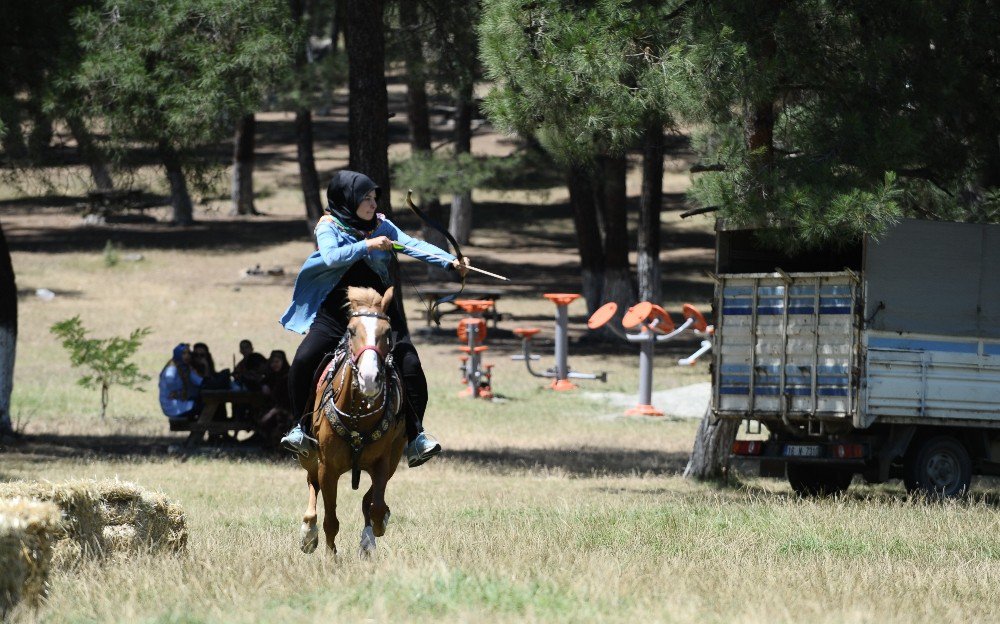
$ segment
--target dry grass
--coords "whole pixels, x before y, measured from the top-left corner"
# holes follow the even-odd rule
[[[20,622],[124,622],[391,621],[934,622],[992,621],[1000,596],[1000,544],[996,494],[980,486],[969,500],[944,504],[912,503],[898,486],[854,486],[846,498],[799,501],[783,483],[746,478],[725,488],[691,483],[680,478],[696,423],[622,418],[619,410],[573,393],[555,394],[506,357],[519,351],[518,341],[493,331],[487,360],[496,363],[494,389],[507,400],[493,403],[458,399],[457,339],[418,345],[432,387],[427,426],[445,444],[446,454],[416,471],[401,467],[387,489],[393,519],[373,561],[361,562],[353,555],[362,526],[359,493],[343,486],[339,502],[341,558],[298,552],[298,526],[307,501],[302,470],[290,459],[214,450],[179,456],[158,452],[183,438],[170,434],[156,404],[155,379],[144,393],[113,391],[109,419],[97,420],[98,396],[74,386],[75,375],[47,327],[77,313],[96,335],[121,334],[138,325],[155,329],[137,357],[142,369],[155,376],[177,341],[208,341],[220,365],[227,366],[240,338],[250,337],[261,351],[296,348],[298,337],[280,329],[276,320],[288,302],[293,273],[310,250],[310,242],[266,235],[301,214],[292,142],[261,163],[259,207],[272,216],[235,222],[223,217],[224,201],[200,206],[197,217],[219,228],[235,223],[254,234],[238,246],[195,229],[196,245],[161,227],[155,238],[123,227],[106,228],[107,237],[140,241],[124,251],[141,251],[144,261],[105,268],[100,251],[105,231],[78,230],[78,217],[36,208],[0,213],[12,244],[54,232],[78,233],[95,244],[15,247],[14,262],[20,289],[50,288],[58,293],[53,302],[23,296],[14,409],[44,441],[7,449],[0,464],[0,480],[125,479],[162,492],[185,509],[189,545],[181,553],[139,553],[54,571],[49,601],[39,610],[15,615]],[[499,305],[516,318],[500,326],[540,325],[542,344],[552,336],[552,306],[539,296],[577,283],[569,215],[532,204],[559,201],[561,189],[552,189],[544,202],[529,194],[478,195],[492,207],[477,213],[477,234],[466,252],[486,268],[516,272]],[[707,219],[683,221],[666,211],[664,262],[669,310],[694,295],[705,305],[712,230]],[[578,370],[609,370],[608,391],[636,391],[636,349],[573,344],[570,363]],[[706,366],[678,369],[671,361],[686,345],[658,359],[655,390],[706,380]],[[243,279],[240,271],[255,265],[285,267],[287,278]],[[320,147],[320,169],[343,164],[344,152]],[[573,339],[585,334],[583,305],[571,307]],[[679,164],[665,176],[670,191],[684,190]],[[476,151],[500,154],[505,146],[478,137]],[[102,530],[102,538],[132,543],[131,532]],[[419,318],[421,306],[406,283],[408,313]],[[420,283],[421,268],[404,260],[405,273]],[[545,219],[520,219],[538,208]]]

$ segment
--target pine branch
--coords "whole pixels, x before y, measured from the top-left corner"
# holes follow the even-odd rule
[[[670,21],[686,12],[690,7],[699,0],[685,0],[661,20],[664,22]]]
[[[893,171],[903,177],[926,180],[944,193],[949,197],[954,198],[953,193],[943,187],[936,177],[933,174],[930,169],[926,167],[911,169],[897,169]]]
[[[717,211],[721,209],[721,206],[707,206],[709,207],[704,207],[692,209],[681,213],[681,218],[686,218],[698,215]]]
[[[689,170],[690,173],[713,172],[722,172],[727,170],[727,165],[720,163],[709,164],[695,163]]]

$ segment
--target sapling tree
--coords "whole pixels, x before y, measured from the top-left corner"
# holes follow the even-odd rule
[[[81,368],[89,373],[78,379],[78,383],[85,388],[92,389],[101,388],[101,418],[104,419],[109,399],[109,391],[112,386],[120,386],[139,391],[143,391],[139,384],[149,380],[150,376],[141,373],[136,364],[130,360],[141,345],[142,341],[151,331],[148,327],[134,329],[127,338],[115,337],[103,339],[89,338],[79,316],[75,316],[55,324],[49,330],[61,340],[63,346],[69,353],[71,365],[75,368]]]

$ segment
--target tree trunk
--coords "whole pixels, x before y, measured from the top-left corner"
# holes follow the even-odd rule
[[[0,137],[0,146],[8,159],[17,159],[24,158],[28,152],[21,124],[21,111],[20,106],[14,98],[5,95],[0,95],[0,124],[6,129]]]
[[[471,153],[471,126],[474,103],[473,83],[469,80],[456,89],[455,102],[456,107],[454,135],[455,141],[455,155]],[[449,230],[460,244],[466,244],[470,241],[473,215],[472,190],[466,192],[455,194],[452,200],[449,224]]]
[[[41,109],[40,105],[36,102],[32,101],[30,115],[32,123],[31,131],[28,136],[28,145],[29,153],[35,161],[43,161],[50,151],[51,142],[54,135],[52,125],[52,121]]]
[[[347,0],[347,11],[346,47],[348,56],[349,82],[349,168],[367,175],[380,187],[379,208],[382,212],[391,213],[388,161],[388,100],[385,75],[385,48],[383,14],[384,7],[383,0]]]
[[[258,215],[254,205],[253,175],[255,160],[255,116],[251,113],[241,118],[237,125],[234,141],[234,149],[232,179],[232,198],[233,204],[232,215]]]
[[[567,182],[574,221],[574,225],[581,265],[581,293],[587,305],[589,315],[603,304],[602,298],[604,278],[603,245],[601,238],[592,172],[583,167],[574,166],[569,169]]]
[[[604,284],[602,294],[605,302],[613,301],[618,304],[618,310],[612,322],[619,322],[627,309],[635,303],[635,289],[630,272],[628,257],[627,205],[626,184],[627,161],[624,155],[613,157],[604,157],[600,158],[603,180],[597,190],[598,199],[604,227]]]
[[[18,324],[17,288],[9,248],[0,223],[0,435],[12,432],[11,404]]]
[[[307,109],[301,109],[296,112],[295,122],[297,141],[297,153],[300,175],[301,186],[305,202],[307,219],[311,230],[324,212],[321,197],[319,177],[316,170],[313,146],[313,137],[311,111]]]
[[[69,116],[66,121],[77,143],[81,159],[89,168],[97,191],[110,191],[114,189],[113,181],[103,154],[94,142],[93,138],[82,119],[75,116]]]
[[[656,121],[649,124],[645,130],[643,162],[643,173],[638,234],[637,259],[637,268],[639,289],[638,296],[639,300],[660,303],[660,218],[662,202],[662,191],[664,144],[662,123]]]
[[[454,194],[452,198],[450,215],[448,229],[459,243],[463,245],[469,243],[472,226],[473,207],[471,190],[466,192]]]
[[[319,178],[316,170],[313,143],[313,135],[311,109],[300,107],[296,110],[295,125],[300,182],[304,198],[308,230],[312,233],[316,223],[323,214],[323,205],[321,199]],[[302,83],[301,77],[308,62],[305,46],[296,50],[294,57],[294,70],[299,78],[301,89],[309,87]],[[304,19],[304,4],[302,0],[290,0],[291,15],[294,22],[301,26]]]
[[[724,478],[728,473],[732,444],[739,427],[740,421],[719,419],[712,423],[712,415],[709,407],[703,417],[699,426],[691,456],[683,474],[684,477],[702,480],[710,480]]]
[[[177,225],[189,225],[193,223],[193,205],[188,190],[179,154],[165,139],[161,139],[158,147],[160,156],[166,170],[171,193],[172,218],[171,222]]]
[[[417,2],[400,2],[399,7],[402,32],[401,38],[402,50],[406,67],[407,103],[407,114],[411,154],[429,155],[432,150],[431,128],[426,86],[426,64],[424,59],[420,34],[420,19]],[[441,224],[445,218],[444,211],[438,196],[422,198],[424,211],[431,218]],[[447,239],[437,230],[424,223],[421,235],[423,239],[445,250],[449,249]],[[427,268],[427,278],[433,280],[442,281],[452,278],[450,272],[428,263]]]
[[[331,25],[331,33],[332,49],[335,53],[339,46],[339,41],[341,33],[346,33],[346,17],[347,11],[346,4],[346,0],[334,0],[334,4],[333,17]],[[403,4],[410,4],[410,2],[404,2]]]

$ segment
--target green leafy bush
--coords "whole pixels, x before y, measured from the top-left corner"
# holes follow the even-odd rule
[[[79,379],[78,383],[85,388],[92,389],[101,388],[101,419],[105,417],[110,388],[115,385],[139,391],[143,391],[139,384],[149,380],[150,376],[141,373],[136,364],[130,361],[146,336],[151,332],[150,327],[134,329],[127,338],[113,337],[104,339],[88,338],[79,316],[54,324],[50,329],[51,333],[61,339],[63,347],[69,352],[71,366],[85,369],[88,373]]]

